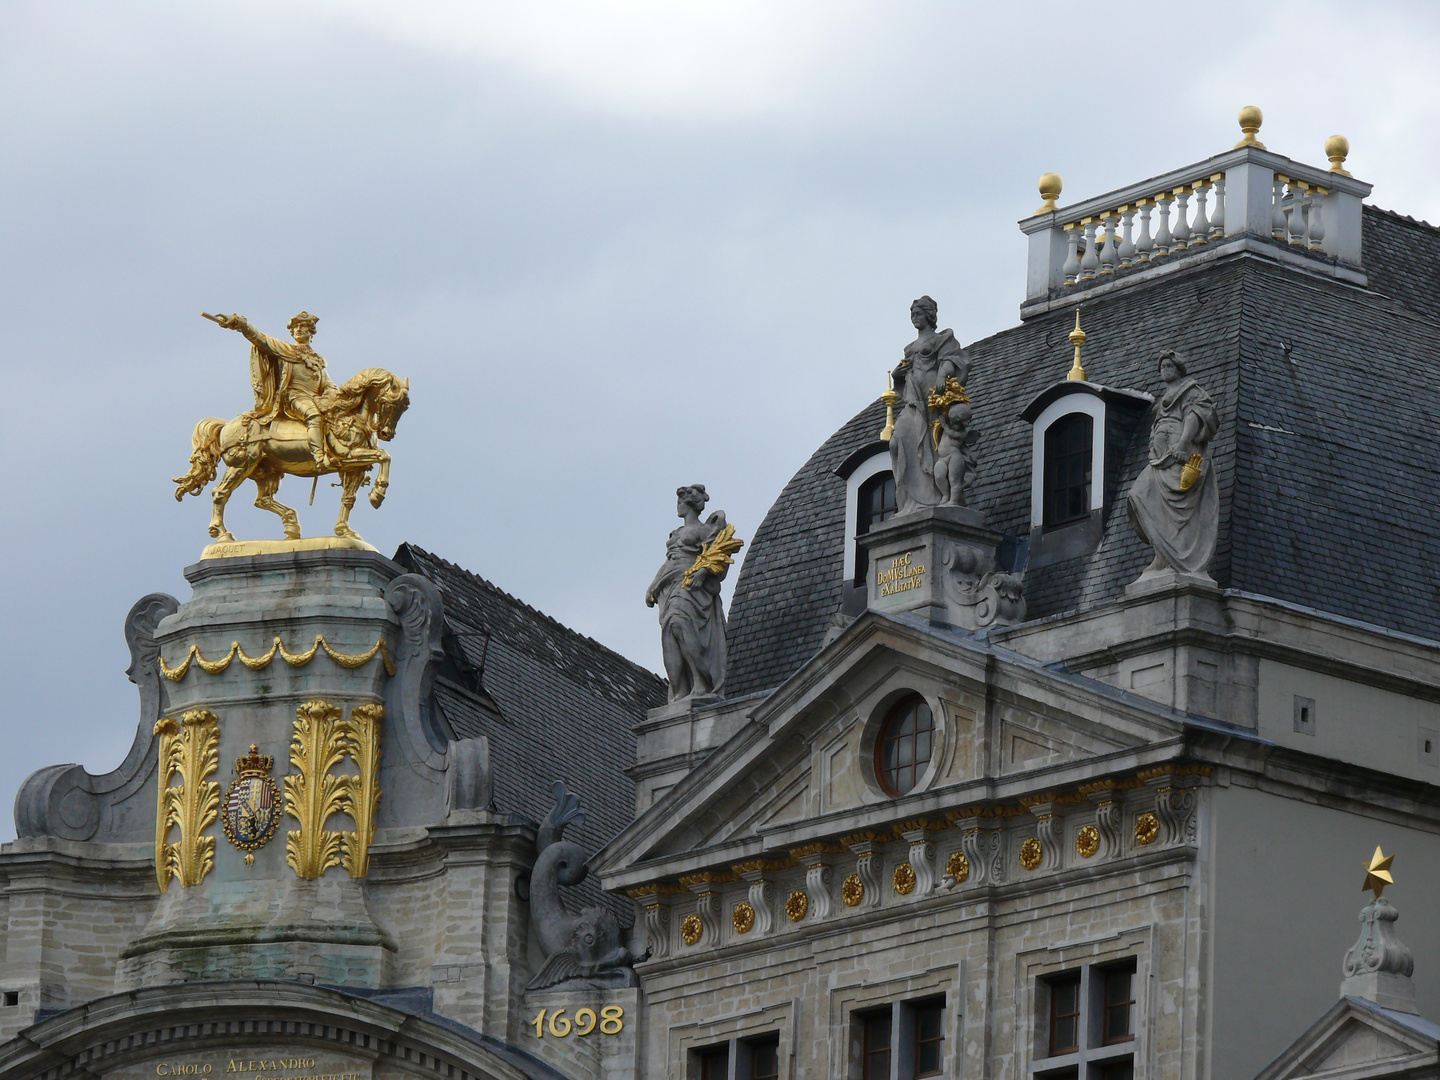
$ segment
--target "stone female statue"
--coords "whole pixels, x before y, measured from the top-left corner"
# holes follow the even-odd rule
[[[937,330],[938,305],[927,295],[912,302],[911,319],[918,337],[904,348],[904,358],[893,374],[894,387],[900,398],[900,412],[896,419],[889,446],[896,487],[897,515],[948,502],[936,478],[936,448],[930,404],[930,393],[945,390],[947,377],[964,386],[971,365],[951,329]]]
[[[1208,454],[1209,445],[1219,426],[1218,410],[1212,398],[1187,373],[1186,360],[1178,353],[1169,349],[1159,356],[1160,374],[1167,388],[1154,406],[1147,465],[1132,487],[1128,497],[1130,518],[1140,537],[1154,549],[1155,556],[1146,573],[1168,570],[1203,576],[1216,548],[1219,510],[1218,489],[1213,461]]]
[[[733,553],[742,546],[721,510],[713,513],[702,523],[699,517],[709,499],[703,484],[677,488],[677,513],[684,523],[670,533],[666,548],[666,559],[646,592],[646,605],[659,608],[663,659],[669,683],[669,700],[674,701],[694,695],[720,693],[726,670],[726,624],[720,590]]]

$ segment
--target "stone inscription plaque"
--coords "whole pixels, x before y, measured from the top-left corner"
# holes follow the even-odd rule
[[[893,558],[887,567],[882,563],[876,566],[876,584],[880,599],[923,587],[926,568],[925,563],[916,561],[916,552],[907,552],[902,555]]]
[[[158,1078],[186,1078],[190,1080],[216,1080],[244,1077],[250,1080],[372,1080],[373,1064],[370,1060],[348,1059],[313,1050],[244,1048],[205,1050],[187,1053],[182,1046],[172,1046],[168,1054],[125,1066],[107,1073],[107,1080],[154,1080]]]

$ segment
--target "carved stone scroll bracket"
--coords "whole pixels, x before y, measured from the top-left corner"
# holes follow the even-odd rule
[[[17,794],[14,809],[18,837],[54,836],[79,842],[97,837],[113,842],[140,842],[148,840],[152,825],[142,799],[136,799],[133,813],[121,808],[154,776],[157,760],[155,726],[168,708],[167,690],[159,672],[159,646],[153,635],[160,621],[178,609],[178,601],[168,594],[152,593],[135,602],[125,619],[124,632],[132,661],[126,673],[139,690],[140,716],[134,741],[122,764],[109,773],[93,775],[77,764],[47,766],[28,776]]]
[[[865,833],[855,837],[849,837],[843,841],[856,858],[855,872],[863,888],[863,893],[858,903],[852,906],[862,910],[878,907],[882,901],[881,876],[883,865],[883,844],[877,841],[874,833]]]
[[[831,890],[834,878],[832,859],[835,849],[831,844],[812,844],[792,851],[790,855],[806,869],[805,890],[809,899],[809,914],[812,921],[828,918],[835,909]]]
[[[683,891],[678,885],[651,885],[632,890],[630,894],[640,908],[645,930],[645,946],[649,959],[661,959],[668,957],[671,953],[672,897]]]
[[[387,709],[409,767],[436,784],[445,782],[446,754],[453,733],[441,730],[442,722],[431,702],[435,676],[444,657],[443,640],[444,624],[443,603],[437,586],[419,574],[404,574],[393,579],[385,590],[385,601],[400,623],[403,635],[395,650],[395,675],[388,682],[386,693]]]
[[[1146,785],[1154,790],[1156,814],[1161,824],[1161,843],[1167,846],[1175,844],[1193,844],[1197,842],[1197,829],[1196,812],[1198,799],[1193,779],[1168,776],[1147,778]]]
[[[719,911],[721,896],[720,885],[727,880],[733,880],[733,876],[713,873],[702,873],[681,879],[681,883],[696,896],[696,914],[699,918],[702,926],[700,941],[713,949],[721,943],[721,927]]]
[[[1360,914],[1361,931],[1358,940],[1346,953],[1343,964],[1344,977],[1340,989],[1341,995],[1358,997],[1398,1011],[1413,1014],[1418,1013],[1416,993],[1411,977],[1414,965],[1412,952],[1399,939],[1394,930],[1399,911],[1381,896],[1367,904]]]
[[[1036,832],[1042,848],[1040,865],[1037,869],[1041,871],[1057,870],[1061,867],[1063,844],[1063,819],[1054,814],[1054,803],[1032,803],[1029,808],[1036,821]]]
[[[1004,830],[998,829],[987,829],[973,824],[968,827],[962,826],[962,849],[966,854],[970,871],[969,880],[977,885],[1003,883],[1006,879]]]
[[[934,890],[936,883],[935,860],[935,846],[930,837],[928,826],[922,824],[919,828],[904,829],[901,834],[909,846],[908,861],[915,875],[915,883],[911,898],[920,899],[929,895]]]
[[[1123,821],[1123,803],[1122,792],[1106,787],[1088,793],[1087,797],[1095,808],[1095,822],[1100,842],[1099,859],[1112,860],[1120,857],[1123,851],[1122,827]]]
[[[764,936],[772,930],[774,924],[773,909],[775,890],[773,880],[768,876],[770,872],[768,864],[758,860],[734,866],[734,870],[748,885],[748,901],[754,911],[754,918],[750,933],[756,936]]]

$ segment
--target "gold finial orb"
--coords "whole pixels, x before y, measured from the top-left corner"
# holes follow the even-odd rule
[[[1260,108],[1253,106],[1245,106],[1239,111],[1238,122],[1244,136],[1241,141],[1237,143],[1235,148],[1252,146],[1264,150],[1266,146],[1255,137],[1263,122],[1263,114]]]
[[[1074,356],[1073,365],[1067,376],[1068,381],[1087,381],[1087,375],[1081,361],[1081,348],[1087,339],[1087,334],[1080,328],[1080,311],[1077,307],[1075,328],[1067,337],[1074,347]]]
[[[1350,149],[1348,139],[1341,135],[1331,135],[1325,142],[1324,147],[1327,157],[1331,163],[1329,171],[1344,176],[1352,176],[1343,166]]]
[[[1062,179],[1057,173],[1047,172],[1040,177],[1038,183],[1038,189],[1044,201],[1042,206],[1034,212],[1037,215],[1057,210],[1057,200],[1063,188]]]

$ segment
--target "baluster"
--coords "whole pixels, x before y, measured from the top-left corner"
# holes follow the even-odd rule
[[[1323,251],[1325,232],[1323,220],[1324,197],[1327,193],[1326,189],[1316,187],[1313,192],[1311,209],[1309,217],[1308,248],[1312,251]]]
[[[1283,202],[1285,185],[1288,181],[1284,176],[1276,173],[1273,184],[1272,221],[1272,238],[1283,241],[1286,234],[1286,226]]]
[[[1101,216],[1105,229],[1105,241],[1100,253],[1101,265],[1100,275],[1113,275],[1118,265],[1118,216],[1112,211]]]
[[[1289,205],[1287,211],[1287,231],[1289,243],[1293,246],[1303,246],[1305,242],[1304,199],[1303,185],[1298,182],[1292,182],[1290,186],[1289,199]]]
[[[1190,233],[1190,227],[1188,221],[1188,213],[1189,187],[1183,185],[1174,191],[1176,202],[1176,218],[1171,230],[1173,239],[1171,247],[1172,253],[1186,250]]]
[[[1132,268],[1136,251],[1136,246],[1132,238],[1132,226],[1135,212],[1133,208],[1127,205],[1120,208],[1123,225],[1123,238],[1118,248],[1119,262],[1119,268]]]
[[[1195,196],[1195,213],[1191,228],[1190,247],[1208,243],[1210,227],[1206,209],[1206,203],[1208,194],[1206,181],[1202,180],[1193,184]]]
[[[1081,232],[1078,222],[1065,226],[1068,247],[1067,256],[1062,267],[1065,283],[1072,286],[1078,282],[1081,269],[1078,248]]]
[[[1081,281],[1094,281],[1099,263],[1096,247],[1096,231],[1095,218],[1087,218],[1081,220],[1085,230],[1085,241],[1086,249],[1081,260]]]
[[[1212,237],[1223,237],[1225,230],[1225,175],[1221,173],[1211,177],[1215,193],[1215,203],[1213,213],[1210,220],[1210,231]]]
[[[1149,263],[1154,242],[1150,232],[1150,221],[1152,200],[1142,199],[1137,202],[1140,219],[1140,235],[1137,241],[1135,261],[1138,265]]]
[[[1154,242],[1154,255],[1159,256],[1167,255],[1171,251],[1172,237],[1169,225],[1169,217],[1170,205],[1173,200],[1169,193],[1162,193],[1156,197],[1156,203],[1159,211],[1160,219]]]

